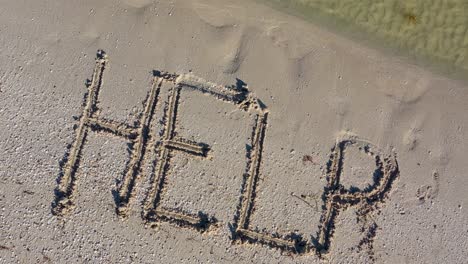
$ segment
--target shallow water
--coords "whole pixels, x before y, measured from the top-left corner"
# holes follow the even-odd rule
[[[353,38],[366,39],[388,50],[396,50],[405,56],[447,73],[465,74],[468,70],[468,0],[362,0],[358,1],[352,0],[259,0],[276,8],[289,12],[339,31]]]

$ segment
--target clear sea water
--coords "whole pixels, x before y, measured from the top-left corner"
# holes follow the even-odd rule
[[[355,39],[364,40],[370,44],[405,57],[424,65],[445,73],[468,76],[468,0],[258,0],[279,9],[297,15]]]

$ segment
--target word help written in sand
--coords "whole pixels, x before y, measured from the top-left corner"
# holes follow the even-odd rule
[[[89,132],[103,132],[128,140],[130,147],[130,157],[122,178],[114,192],[117,214],[122,217],[127,217],[129,202],[135,194],[135,184],[142,172],[142,167],[145,162],[154,162],[153,171],[149,174],[150,186],[146,193],[142,216],[147,223],[152,224],[167,222],[186,228],[193,228],[202,232],[219,226],[216,218],[200,211],[197,215],[175,209],[171,209],[161,205],[162,198],[167,189],[166,182],[171,161],[178,152],[209,162],[211,153],[210,145],[178,136],[176,132],[181,92],[189,90],[202,93],[228,104],[235,106],[237,110],[250,113],[253,118],[251,140],[245,154],[247,165],[242,176],[237,213],[233,211],[235,222],[230,225],[232,232],[232,239],[248,243],[259,243],[297,254],[313,253],[320,256],[328,252],[335,225],[334,221],[341,210],[351,206],[358,206],[363,214],[367,214],[383,201],[399,171],[395,153],[385,154],[371,143],[352,137],[338,140],[332,151],[327,167],[327,182],[322,195],[323,204],[320,222],[319,229],[316,235],[309,240],[305,239],[303,234],[296,233],[282,234],[270,234],[250,227],[250,217],[254,214],[255,194],[262,163],[262,153],[268,121],[268,111],[261,101],[251,95],[242,81],[238,80],[237,85],[228,87],[216,85],[190,75],[178,75],[154,71],[152,86],[144,105],[144,109],[136,126],[132,126],[100,117],[97,105],[104,71],[108,63],[107,55],[102,51],[98,51],[92,80],[88,84],[88,93],[85,99],[84,108],[75,132],[75,139],[65,157],[58,180],[51,212],[62,218],[74,208],[74,198],[77,194],[76,182],[78,178],[77,171],[79,167],[82,150],[87,141],[86,137]],[[363,190],[348,190],[340,182],[344,160],[344,149],[354,147],[369,156],[376,168],[373,176],[373,184]],[[151,129],[162,86],[171,86],[163,118],[163,129],[158,133]],[[148,160],[152,150],[156,155],[156,160]]]

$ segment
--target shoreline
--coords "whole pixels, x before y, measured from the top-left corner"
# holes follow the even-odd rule
[[[365,26],[357,24],[354,17],[343,18],[342,14],[332,15],[333,12],[339,13],[339,10],[330,10],[328,15],[322,8],[317,6],[310,6],[300,3],[300,0],[288,0],[280,2],[276,0],[253,0],[281,12],[297,17],[324,29],[366,46],[371,49],[375,49],[389,56],[398,58],[409,64],[421,67],[434,73],[439,74],[452,79],[468,82],[468,46],[458,47],[454,45],[447,48],[447,54],[443,54],[431,55],[428,47],[421,47],[423,41],[435,41],[429,39],[432,37],[416,31],[413,33],[421,35],[421,40],[417,42],[397,36],[389,36],[385,37],[382,35],[397,34],[400,32],[395,32],[385,31],[389,25],[381,23],[381,28],[369,28]],[[412,13],[407,13],[403,10],[399,13],[395,12],[390,15],[399,17],[400,23],[400,27],[407,31],[402,24],[413,24],[417,25],[422,22],[413,17]],[[453,56],[449,52],[455,48],[463,48],[466,52],[457,55],[457,57],[464,57],[463,62],[458,62],[453,59],[447,59],[442,56]],[[468,30],[464,28],[465,32],[464,41],[468,43]],[[361,15],[370,15],[370,10],[361,10]],[[402,19],[406,19],[406,21],[401,21]]]

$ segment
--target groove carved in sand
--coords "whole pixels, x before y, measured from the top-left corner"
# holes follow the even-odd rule
[[[125,170],[123,177],[122,182],[118,187],[116,193],[117,212],[122,215],[125,215],[128,202],[131,197],[135,180],[138,176],[144,157],[149,138],[149,128],[157,102],[159,92],[162,80],[160,76],[154,76],[152,88],[146,100],[144,111],[136,127],[101,118],[97,115],[98,109],[97,104],[100,90],[102,85],[102,77],[108,61],[106,54],[102,51],[98,51],[93,76],[89,86],[84,109],[79,122],[74,142],[65,158],[58,181],[58,185],[55,191],[55,199],[52,205],[52,213],[59,216],[64,216],[73,206],[73,199],[76,193],[76,173],[80,164],[80,156],[83,148],[86,143],[86,136],[90,131],[105,132],[130,141],[131,150],[130,159]]]
[[[395,154],[384,155],[377,147],[368,142],[355,138],[340,140],[332,150],[327,169],[327,184],[322,195],[324,203],[322,207],[322,215],[318,232],[311,242],[305,239],[305,234],[294,233],[284,234],[270,234],[251,229],[249,225],[249,220],[252,214],[255,201],[255,192],[260,169],[261,157],[266,121],[266,115],[263,119],[257,120],[257,126],[255,130],[252,145],[252,153],[249,158],[250,169],[246,179],[246,186],[243,191],[242,202],[239,219],[236,228],[237,237],[244,241],[256,243],[257,242],[298,254],[312,253],[321,256],[327,254],[335,228],[335,220],[340,211],[350,206],[358,206],[363,215],[371,212],[384,199],[391,187],[392,182],[400,174]],[[345,149],[354,146],[375,160],[376,168],[373,178],[373,184],[362,191],[347,190],[340,182],[343,170],[344,156]]]
[[[304,239],[308,235],[294,232],[287,234],[273,234],[261,231],[250,223],[256,199],[256,191],[261,170],[263,149],[269,114],[263,103],[248,92],[245,83],[239,80],[235,86],[226,87],[213,84],[192,75],[179,75],[153,71],[153,83],[144,105],[144,109],[136,126],[132,126],[99,117],[97,104],[100,90],[102,86],[102,77],[108,61],[106,54],[99,50],[92,79],[89,84],[85,105],[76,130],[74,141],[65,157],[55,192],[55,198],[52,204],[52,213],[58,216],[63,216],[72,209],[76,192],[77,171],[80,165],[80,157],[89,132],[102,132],[125,139],[130,142],[130,156],[120,184],[115,192],[116,213],[121,216],[127,215],[135,184],[142,174],[142,167],[145,162],[153,162],[152,170],[148,176],[150,184],[143,206],[142,218],[150,225],[156,225],[161,222],[167,222],[201,231],[217,226],[218,220],[200,211],[195,214],[172,208],[163,208],[161,201],[166,191],[166,180],[172,157],[180,152],[209,161],[208,157],[212,154],[209,145],[178,137],[175,132],[177,124],[180,94],[185,90],[191,90],[199,92],[235,106],[241,111],[250,112],[254,118],[251,141],[246,154],[246,166],[241,187],[239,202],[231,228],[233,241],[264,244],[297,254],[311,253],[320,256],[327,254],[333,237],[336,217],[344,209],[351,206],[358,207],[362,215],[366,215],[383,202],[399,172],[395,153],[385,154],[371,143],[352,137],[338,141],[332,150],[327,167],[327,184],[324,188],[322,198],[323,202],[321,219],[319,224],[319,230],[315,236],[309,235],[312,239]],[[373,184],[362,190],[347,189],[339,182],[342,176],[345,150],[350,147],[356,147],[374,161],[376,169],[373,176]],[[151,129],[161,89],[163,83],[171,85],[170,93],[162,121],[163,129],[160,135],[155,129]],[[154,152],[157,156],[154,161],[149,161],[148,152]],[[372,241],[375,231],[369,233],[368,241]]]
[[[209,147],[207,144],[199,143],[180,138],[175,135],[175,128],[177,121],[177,116],[180,94],[185,90],[194,90],[213,97],[221,101],[235,105],[241,110],[245,111],[262,108],[257,100],[249,95],[242,82],[239,81],[236,86],[226,87],[212,84],[194,76],[190,75],[171,75],[171,79],[166,80],[173,82],[172,92],[169,99],[169,103],[164,116],[164,130],[161,142],[156,146],[158,156],[154,171],[150,176],[151,182],[151,188],[148,193],[144,207],[144,219],[151,225],[157,224],[158,222],[165,221],[174,223],[180,226],[192,228],[203,231],[213,226],[217,223],[217,219],[200,212],[196,215],[190,214],[176,210],[162,208],[161,204],[161,200],[164,195],[167,175],[171,160],[176,151],[182,152],[204,158],[208,157]],[[262,112],[257,115],[265,115]]]

